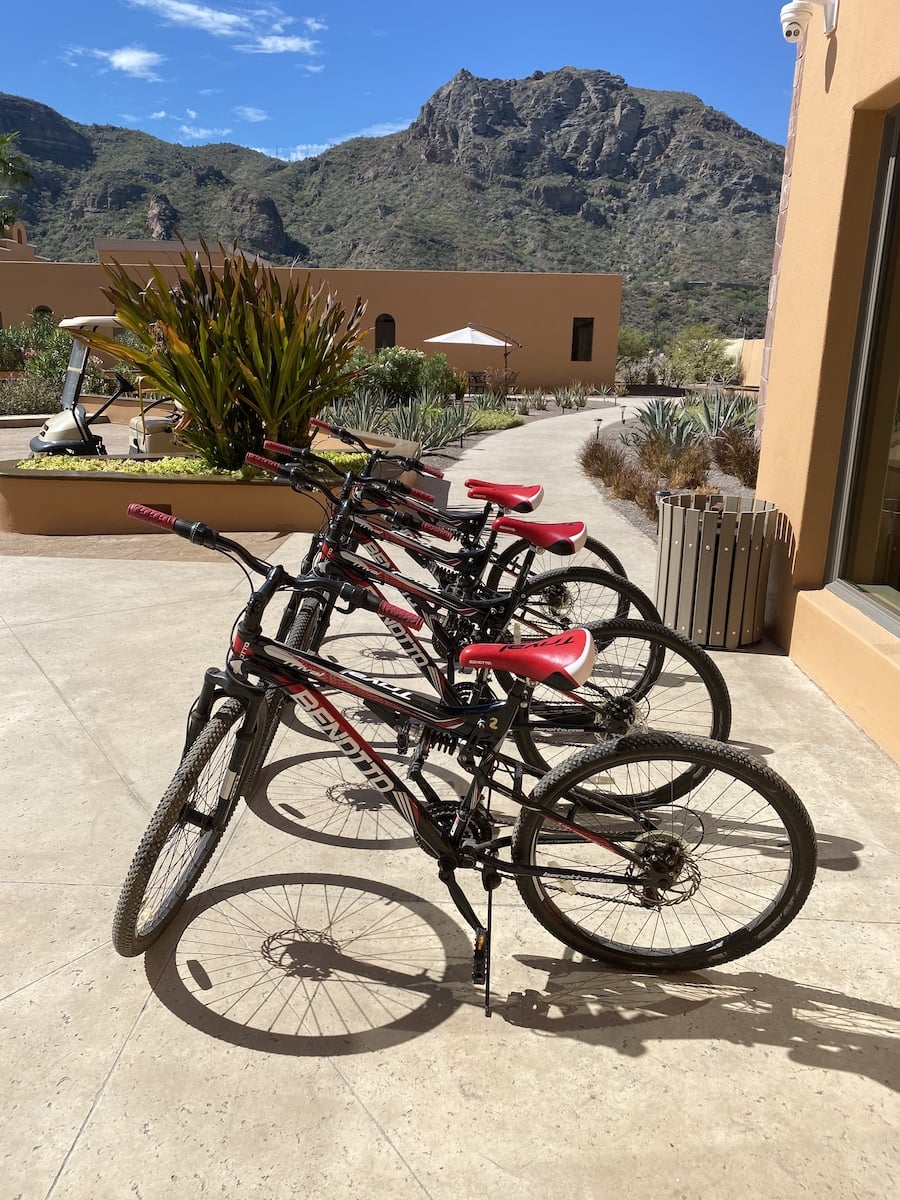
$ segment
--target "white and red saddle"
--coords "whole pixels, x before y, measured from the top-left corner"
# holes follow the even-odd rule
[[[591,674],[596,654],[595,644],[589,631],[583,628],[574,628],[547,638],[521,643],[477,643],[464,647],[460,654],[460,664],[465,667],[502,670],[563,691],[571,691],[585,683]]]
[[[470,499],[481,499],[505,509],[523,513],[532,512],[539,506],[543,498],[544,490],[542,485],[502,484],[474,479],[466,479],[465,484]]]
[[[493,521],[492,528],[496,532],[512,534],[554,554],[569,556],[575,554],[584,547],[587,537],[587,528],[584,522],[576,521],[553,523],[541,523],[527,521],[507,516],[500,516]]]

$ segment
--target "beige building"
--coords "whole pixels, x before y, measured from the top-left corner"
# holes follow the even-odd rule
[[[444,354],[460,372],[503,370],[503,348],[426,343],[426,339],[475,323],[522,345],[509,351],[508,369],[517,373],[517,388],[565,385],[576,379],[593,386],[614,384],[623,277],[613,274],[336,270],[309,270],[314,286],[324,283],[350,304],[359,295],[367,302],[367,320],[372,325],[366,340],[370,349],[393,344]],[[110,240],[97,243],[99,263],[51,263],[36,257],[19,225],[0,240],[0,321],[8,325],[24,322],[37,307],[49,307],[59,318],[110,312],[100,290],[106,280],[100,264],[112,258],[140,272],[151,263],[173,273],[182,247],[171,242]],[[287,278],[290,268],[276,269]]]
[[[824,34],[823,7],[818,4],[799,46],[761,386],[764,415],[758,495],[775,502],[786,516],[776,574],[775,637],[793,659],[896,759],[900,760],[900,279],[900,6],[896,0],[841,0],[834,32]],[[773,36],[777,36],[777,5],[773,5]]]

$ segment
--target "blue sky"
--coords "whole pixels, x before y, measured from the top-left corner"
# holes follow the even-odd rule
[[[132,127],[165,140],[190,145],[230,141],[288,159],[316,153],[353,135],[377,136],[407,127],[429,96],[462,68],[488,78],[515,78],[568,65],[610,71],[634,86],[691,92],[764,137],[785,142],[795,53],[781,38],[778,0],[746,0],[725,4],[704,0],[595,0],[591,3],[564,5],[524,0],[515,3],[461,0],[436,5],[399,0],[383,5],[353,1],[206,3],[193,0],[42,0],[5,6],[0,37],[0,90],[46,103],[74,121]]]

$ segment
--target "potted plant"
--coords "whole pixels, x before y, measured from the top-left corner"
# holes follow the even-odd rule
[[[233,470],[241,467],[247,451],[259,452],[265,438],[302,446],[310,443],[309,420],[348,387],[351,359],[365,332],[362,323],[365,307],[359,297],[348,314],[336,296],[319,289],[313,292],[308,275],[302,286],[291,280],[284,289],[275,270],[236,251],[225,253],[222,265],[213,267],[208,247],[202,242],[203,255],[183,249],[177,282],[173,288],[158,268],[152,268],[149,283],[139,282],[117,261],[103,265],[111,284],[102,290],[134,341],[123,345],[98,332],[86,339],[93,348],[122,358],[156,390],[176,399],[188,415],[182,437],[210,467]]]

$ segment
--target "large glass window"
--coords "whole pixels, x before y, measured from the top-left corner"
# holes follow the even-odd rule
[[[888,118],[871,249],[871,265],[861,327],[857,377],[847,430],[844,481],[833,572],[892,626],[895,618],[900,629],[900,173],[897,154],[900,146],[900,116],[896,112]]]

